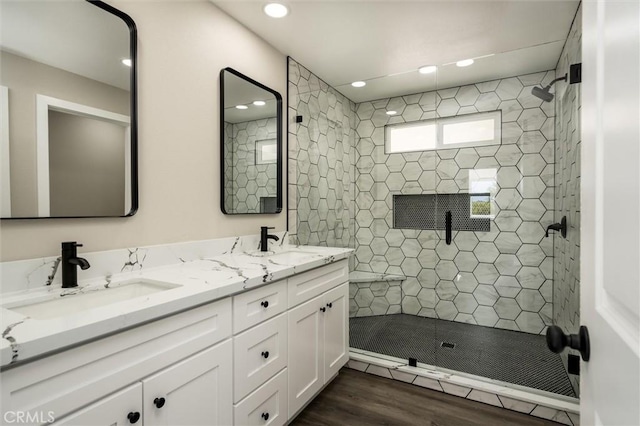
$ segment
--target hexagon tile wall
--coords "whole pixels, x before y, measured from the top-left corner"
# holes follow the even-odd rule
[[[275,139],[277,135],[275,118],[271,118],[235,123],[225,123],[225,141],[226,151],[232,154],[225,158],[225,204],[231,213],[260,212],[260,197],[273,197],[277,195],[276,181],[277,167],[276,163],[264,164],[256,164],[255,147],[256,141],[268,139]]]
[[[355,157],[356,153],[355,104],[289,57],[289,83],[288,92],[289,118],[288,149],[289,153],[288,164],[289,233],[300,244],[342,247],[354,247],[355,209]],[[297,125],[295,119],[299,114],[303,121]]]
[[[329,213],[325,213],[323,178],[342,180],[344,193],[349,184],[350,172],[346,165],[350,160],[355,167],[354,209],[347,208],[348,198],[338,197],[343,230],[352,219],[356,253],[355,270],[403,275],[401,311],[405,313],[543,334],[552,316],[553,238],[544,238],[544,227],[554,222],[554,154],[555,106],[531,95],[531,87],[554,80],[555,72],[550,71],[405,96],[353,104],[307,71],[291,60],[289,89],[290,187],[297,193],[290,203],[300,243],[331,244],[330,239],[321,238],[333,229],[323,218],[332,212],[334,203],[328,201]],[[392,194],[469,193],[469,170],[496,169],[496,182],[493,193],[495,218],[489,232],[461,231],[454,233],[453,244],[445,245],[443,231],[402,229],[393,229]],[[495,110],[502,111],[502,145],[395,154],[384,153],[384,125]],[[319,159],[332,149],[334,137],[327,136],[333,120],[342,124],[342,162],[328,161],[327,167],[320,167]],[[318,87],[310,93],[327,93],[334,96],[324,100],[314,96],[302,97],[301,85],[311,86],[312,80]],[[308,124],[295,124],[295,114],[303,115]],[[349,156],[346,141],[355,145]],[[396,116],[386,115],[387,110],[397,110]],[[319,172],[320,179],[310,180]],[[345,127],[353,125],[354,133]],[[296,99],[291,99],[292,88]]]

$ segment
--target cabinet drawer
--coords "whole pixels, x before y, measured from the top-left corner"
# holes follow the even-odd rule
[[[77,411],[62,419],[53,423],[53,426],[84,426],[103,425],[107,424],[114,425],[130,425],[136,416],[140,418],[142,414],[142,383],[137,383],[104,398],[89,406]],[[135,421],[140,425],[142,422]],[[51,412],[53,416],[56,413]]]
[[[250,327],[275,316],[283,312],[287,309],[287,293],[286,279],[233,297],[233,324],[234,333],[238,333]]]
[[[251,394],[241,402],[234,407],[234,424],[240,426],[261,426],[265,425],[274,426],[286,425],[287,419],[287,370],[285,369]]]
[[[257,326],[239,335],[234,338],[234,402],[239,401],[282,369],[287,366],[287,314],[281,315]]]
[[[299,304],[309,300],[338,285],[348,281],[348,275],[349,273],[347,260],[343,260],[305,272],[288,279],[288,295],[289,307],[293,307]]]

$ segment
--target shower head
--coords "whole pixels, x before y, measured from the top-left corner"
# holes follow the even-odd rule
[[[538,86],[533,87],[531,92],[533,95],[546,102],[551,102],[554,98],[554,94],[550,93],[550,89],[556,82],[561,81],[567,81],[567,74],[563,75],[565,76],[553,80],[550,84],[545,87],[536,87]]]
[[[532,94],[538,98],[546,102],[549,102],[553,100],[554,96],[554,94],[550,93],[549,89],[550,91],[551,86],[550,85],[543,88],[536,86],[532,88]]]

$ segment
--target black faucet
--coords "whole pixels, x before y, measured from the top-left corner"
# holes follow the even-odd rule
[[[87,270],[90,266],[89,262],[85,259],[77,256],[77,247],[82,247],[82,244],[79,244],[75,242],[62,242],[62,254],[61,258],[62,268],[62,288],[70,288],[77,287],[77,265],[83,270]]]
[[[548,226],[545,233],[545,237],[549,238],[549,232],[550,230],[558,232],[558,230],[561,234],[563,238],[566,238],[567,232],[567,223],[566,216],[562,216],[561,222],[552,224]]]
[[[263,226],[262,228],[261,226],[261,237],[260,248],[262,252],[267,252],[268,250],[268,241],[269,239],[273,239],[275,241],[279,241],[279,237],[275,235],[268,234],[268,230],[270,229],[274,229],[274,227],[267,227]]]

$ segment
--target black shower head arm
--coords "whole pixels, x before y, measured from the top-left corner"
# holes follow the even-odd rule
[[[560,77],[555,79],[550,83],[546,86],[546,89],[548,89],[552,87],[556,82],[561,81],[567,81],[567,74],[566,74],[562,77]]]

